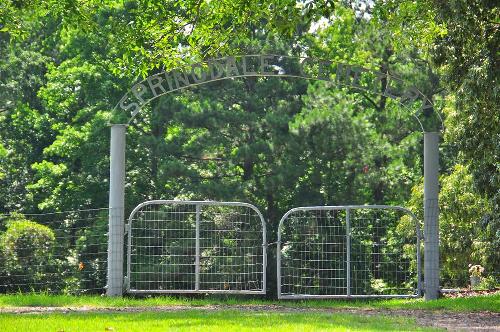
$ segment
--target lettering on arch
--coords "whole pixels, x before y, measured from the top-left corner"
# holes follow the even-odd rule
[[[125,114],[129,122],[139,113],[142,107],[154,99],[169,93],[191,87],[215,81],[243,77],[294,77],[315,80],[328,81],[340,87],[348,87],[367,92],[379,94],[394,99],[403,104],[421,100],[421,108],[429,107],[430,102],[416,87],[404,87],[401,80],[394,76],[365,68],[361,66],[307,57],[296,57],[280,55],[241,55],[213,59],[194,64],[186,68],[160,72],[150,76],[134,85],[120,100],[114,110],[120,113]],[[381,82],[385,82],[385,86],[381,88]]]

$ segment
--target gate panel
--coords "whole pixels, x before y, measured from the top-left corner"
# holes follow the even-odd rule
[[[127,227],[128,239],[128,250],[126,288],[129,293],[236,293],[257,294],[265,293],[265,276],[266,256],[265,225],[262,215],[252,204],[234,202],[177,201],[156,200],[143,203],[136,207],[130,216]]]
[[[295,210],[286,217],[286,225],[280,226],[280,233],[281,243],[278,239],[278,264],[281,268],[280,281],[282,294],[306,294],[316,296],[324,293],[334,295],[345,294],[347,285],[345,276],[347,247],[346,234],[345,211],[333,210]]]
[[[212,205],[203,207],[200,220],[200,290],[204,291],[257,292],[264,290],[264,277],[265,271],[263,262],[265,246],[263,242],[263,226],[259,214],[254,210],[246,206],[228,206]]]
[[[381,206],[374,206],[329,206],[296,208],[289,211],[282,218],[279,225],[277,259],[278,297],[282,299],[315,297],[320,298],[351,297],[405,297],[420,296],[420,261],[419,224],[411,212],[401,207]]]
[[[127,290],[132,291],[154,292],[174,290],[183,291],[193,291],[195,287],[196,220],[196,204],[163,204],[147,202],[138,206],[132,213],[129,219],[128,228]]]

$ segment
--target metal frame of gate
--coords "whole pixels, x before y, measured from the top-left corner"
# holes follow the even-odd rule
[[[289,210],[280,220],[278,228],[277,253],[277,283],[278,299],[296,299],[319,298],[405,298],[420,297],[422,292],[421,277],[421,268],[420,245],[421,235],[419,223],[415,215],[407,209],[399,206],[375,205],[348,205],[346,206],[321,206],[299,207]],[[351,210],[357,210],[360,209],[369,209],[394,210],[401,211],[410,217],[414,222],[416,229],[416,253],[417,285],[414,294],[402,295],[404,294],[351,294],[351,233],[350,214]],[[300,211],[345,211],[345,226],[346,230],[345,234],[346,240],[346,294],[342,295],[330,295],[300,294],[282,294],[281,258],[283,223],[292,213]]]
[[[260,211],[252,204],[240,202],[193,201],[167,200],[155,200],[143,202],[136,207],[131,213],[126,226],[127,240],[127,274],[125,278],[125,286],[126,292],[138,294],[153,293],[219,293],[244,294],[266,294],[266,288],[267,247],[266,236],[266,225],[263,217]],[[150,205],[188,205],[195,206],[195,241],[196,245],[195,252],[195,259],[194,263],[195,273],[194,289],[137,289],[131,288],[131,274],[132,257],[133,221],[137,213],[143,208]],[[262,258],[260,262],[262,265],[261,288],[256,290],[220,289],[201,289],[200,284],[200,228],[202,209],[203,206],[222,207],[242,207],[251,209],[256,214],[252,217],[258,217],[261,223],[262,247]]]

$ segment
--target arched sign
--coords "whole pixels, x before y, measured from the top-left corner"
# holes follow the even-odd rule
[[[395,100],[407,108],[410,103],[419,102],[419,107],[411,110],[424,132],[424,127],[417,114],[433,107],[431,101],[414,86],[405,86],[404,81],[396,76],[390,74],[368,69],[358,65],[354,65],[307,57],[296,57],[280,55],[238,55],[209,60],[194,64],[186,68],[160,72],[150,76],[134,85],[120,100],[114,109],[114,115],[112,123],[128,124],[133,120],[143,107],[153,100],[163,95],[187,88],[221,80],[245,77],[267,77],[271,76],[302,78],[310,80],[328,81],[339,87],[348,87],[360,91],[381,95]]]

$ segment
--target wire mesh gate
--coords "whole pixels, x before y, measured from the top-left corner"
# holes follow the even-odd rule
[[[187,201],[158,200],[141,203],[132,211],[127,226],[128,241],[127,248],[127,273],[125,284],[128,293],[221,293],[264,294],[266,287],[266,227],[261,213],[255,206],[245,203],[233,202]]]
[[[413,297],[420,296],[421,284],[420,241],[420,228],[415,216],[408,210],[401,207],[374,205],[370,206],[334,206],[300,207],[289,210],[280,220],[278,232],[277,261],[278,299],[310,298],[375,297]]]

